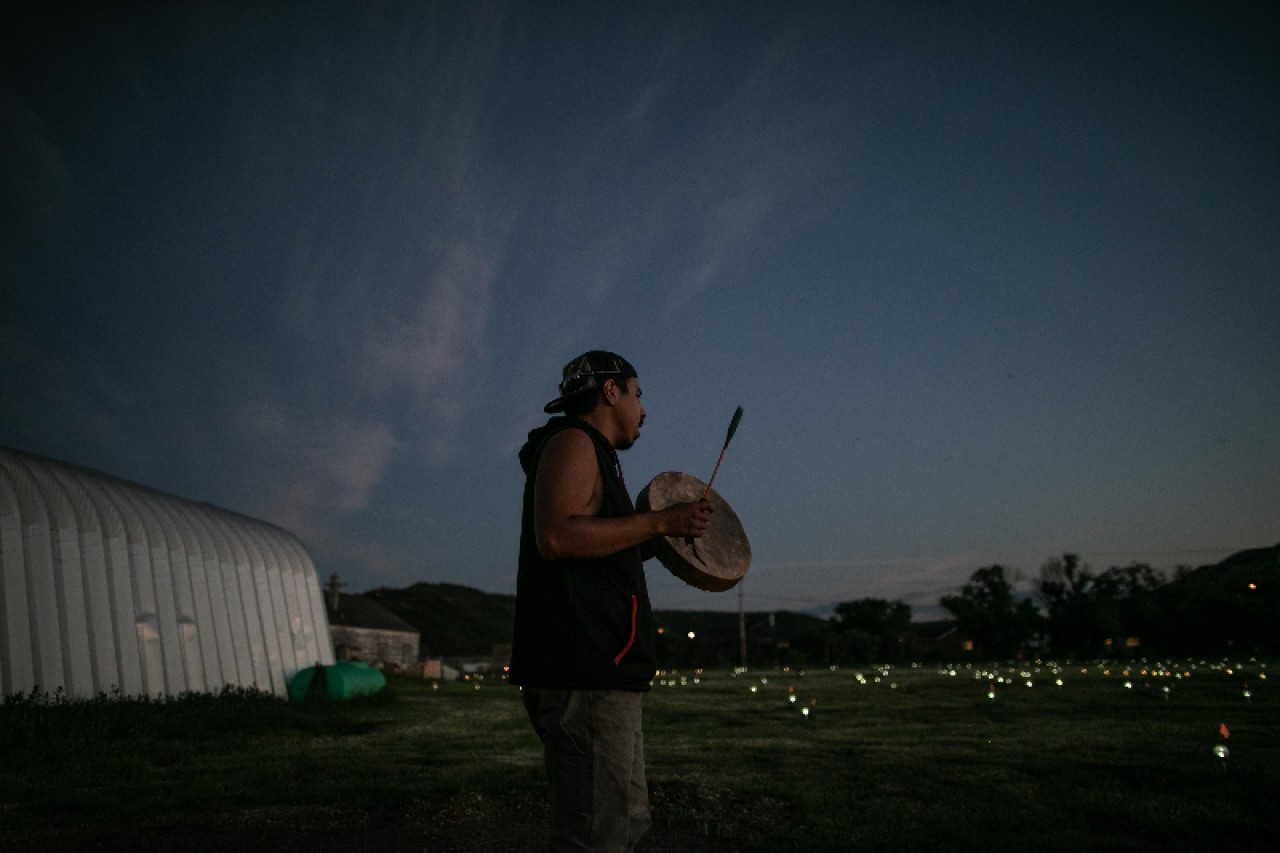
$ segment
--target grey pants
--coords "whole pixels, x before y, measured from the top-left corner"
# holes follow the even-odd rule
[[[641,694],[617,691],[572,691],[523,688],[522,698],[529,717],[544,746],[544,759],[550,783],[553,808],[553,828],[550,849],[556,851],[631,851],[650,826],[650,813],[645,769],[641,715]]]

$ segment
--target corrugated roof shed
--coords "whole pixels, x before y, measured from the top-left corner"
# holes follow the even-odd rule
[[[217,690],[226,685],[253,686],[284,696],[289,678],[301,667],[333,661],[333,651],[314,565],[299,541],[274,525],[220,508],[163,493],[90,469],[0,447],[0,692],[62,691],[72,699],[118,690],[127,695],[173,695]]]
[[[374,599],[364,595],[340,594],[338,596],[338,608],[332,607],[332,596],[326,596],[326,611],[330,625],[337,626],[406,632],[417,634],[418,630],[412,625]]]

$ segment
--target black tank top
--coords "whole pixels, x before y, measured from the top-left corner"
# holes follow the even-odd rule
[[[549,437],[564,429],[581,429],[592,438],[604,487],[598,517],[622,517],[636,512],[623,480],[616,453],[601,433],[585,422],[569,417],[557,417],[532,432],[519,457],[526,474],[510,682],[520,685],[553,689],[612,689],[647,692],[656,669],[652,616],[639,548],[634,546],[602,558],[546,561],[538,551],[534,531],[534,490],[538,461]]]

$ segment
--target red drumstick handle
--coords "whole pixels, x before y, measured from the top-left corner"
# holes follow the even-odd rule
[[[717,474],[727,446],[721,451],[713,473],[708,483],[704,493],[703,500],[707,499],[716,475]]]

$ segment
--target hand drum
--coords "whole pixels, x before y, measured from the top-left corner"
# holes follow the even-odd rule
[[[711,592],[726,591],[735,586],[745,575],[751,564],[751,550],[744,528],[729,504],[712,489],[707,497],[714,507],[710,523],[702,538],[658,537],[654,542],[655,555],[672,574],[694,587]],[[636,505],[639,511],[660,510],[674,504],[699,500],[707,489],[707,484],[690,475],[674,472],[665,472],[655,477],[637,496]]]

